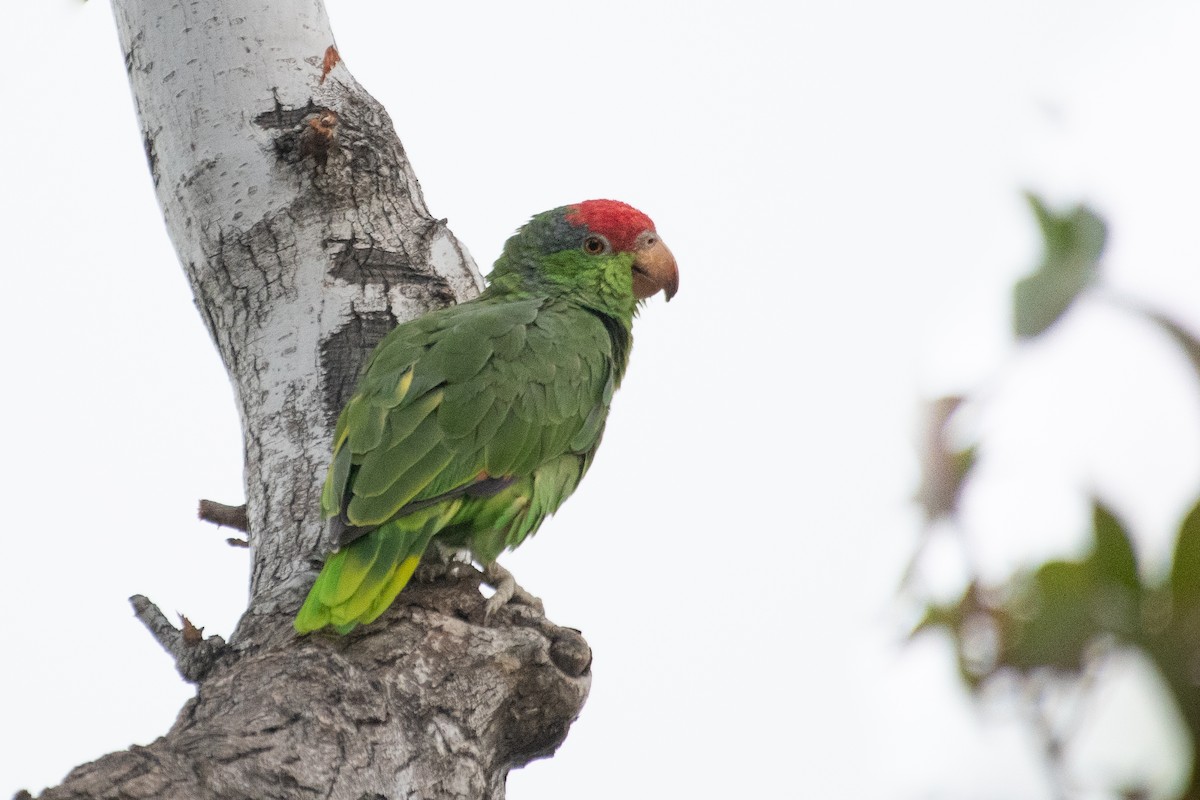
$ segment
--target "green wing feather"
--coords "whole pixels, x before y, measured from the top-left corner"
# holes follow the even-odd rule
[[[303,633],[331,625],[343,633],[382,614],[404,586],[432,538],[469,549],[485,564],[526,538],[575,490],[600,440],[613,384],[625,366],[607,328],[593,313],[561,301],[533,298],[519,300],[477,301],[431,313],[391,331],[372,354],[358,388],[337,422],[333,459],[321,497],[323,514],[340,518],[361,536],[330,556],[297,617],[294,627]],[[470,487],[495,477],[512,480],[501,491],[473,497]]]

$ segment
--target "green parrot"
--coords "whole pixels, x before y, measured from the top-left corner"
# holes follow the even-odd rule
[[[610,200],[591,200],[538,214],[508,240],[488,279],[488,287],[476,299],[427,314],[391,330],[371,354],[355,393],[339,417],[334,434],[333,457],[320,500],[340,545],[325,563],[293,624],[301,634],[331,625],[341,634],[381,616],[406,584],[432,541],[470,552],[479,563],[490,566],[504,549],[517,547],[576,489],[599,447],[611,399],[625,371],[632,340],[632,320],[640,303],[662,290],[668,300],[678,291],[677,263],[648,216],[626,204]]]

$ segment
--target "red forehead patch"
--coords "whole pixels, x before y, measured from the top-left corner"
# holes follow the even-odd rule
[[[585,201],[568,207],[566,219],[573,224],[586,226],[590,231],[605,236],[616,251],[627,251],[632,250],[638,236],[646,230],[654,231],[655,227],[650,218],[640,211],[625,203],[613,200],[598,199]]]

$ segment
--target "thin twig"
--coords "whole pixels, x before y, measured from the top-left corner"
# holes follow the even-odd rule
[[[205,499],[200,499],[198,507],[198,515],[200,519],[224,527],[230,527],[248,533],[249,527],[246,505],[232,506]]]

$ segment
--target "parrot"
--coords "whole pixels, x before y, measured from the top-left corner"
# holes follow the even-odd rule
[[[661,291],[669,302],[679,289],[677,262],[647,215],[624,202],[597,198],[536,214],[507,241],[487,278],[486,288],[474,299],[425,314],[391,329],[370,354],[355,390],[335,424],[331,460],[320,498],[321,511],[339,545],[326,559],[293,623],[300,635],[330,627],[342,634],[376,619],[395,601],[431,545],[469,554],[477,563],[489,568],[503,551],[517,547],[573,493],[591,464],[602,437],[612,397],[626,371],[632,340],[632,320],[642,304]]]

